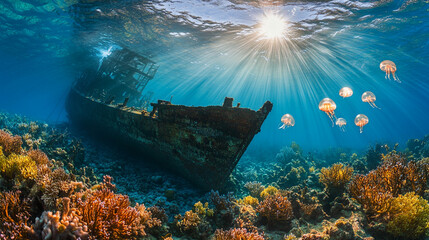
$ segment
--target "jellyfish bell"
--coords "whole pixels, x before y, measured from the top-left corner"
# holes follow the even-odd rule
[[[332,124],[333,127],[334,125],[334,121],[335,115],[334,110],[336,109],[336,105],[334,101],[332,99],[328,98],[324,98],[319,104],[319,110],[320,110],[326,113],[331,120]]]
[[[380,109],[379,107],[375,105],[376,98],[375,94],[369,91],[367,91],[363,93],[361,98],[363,102],[368,102],[371,107]]]
[[[356,126],[360,127],[360,133],[364,132],[363,131],[363,126],[367,125],[369,121],[368,117],[366,115],[362,114],[358,114],[355,119],[354,121]]]
[[[347,121],[343,118],[338,118],[335,124],[344,132],[345,131],[345,127],[347,123]]]
[[[380,69],[386,73],[385,78],[390,80],[390,74],[391,74],[394,80],[400,83],[402,83],[401,82],[397,76],[396,77],[395,73],[397,69],[395,63],[389,60],[385,60],[380,63]]]
[[[339,94],[341,97],[345,98],[349,97],[353,95],[353,90],[351,88],[347,87],[344,87],[340,89]]]
[[[292,115],[288,114],[286,114],[282,116],[281,121],[284,124],[278,128],[280,129],[283,129],[294,126],[295,125],[295,121]]]

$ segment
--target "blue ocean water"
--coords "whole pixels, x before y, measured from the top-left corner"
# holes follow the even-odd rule
[[[402,143],[411,138],[419,138],[429,133],[429,66],[429,3],[425,1],[349,1],[343,0],[321,1],[241,1],[231,0],[195,1],[161,1],[17,0],[3,0],[0,4],[0,110],[21,114],[52,123],[67,121],[64,103],[68,90],[76,77],[85,69],[100,60],[102,52],[113,46],[127,47],[148,56],[160,66],[155,77],[148,85],[144,92],[153,92],[153,99],[172,99],[172,103],[198,106],[221,105],[225,96],[235,98],[235,103],[240,102],[242,107],[257,109],[268,99],[275,106],[248,149],[276,149],[295,141],[306,149],[344,148],[363,149],[377,142]],[[274,41],[260,37],[260,20],[270,14],[281,16],[287,24],[282,37]],[[341,132],[317,106],[324,97],[329,97],[337,103],[336,116],[347,119],[346,132]],[[384,60],[395,61],[401,83],[386,79],[378,65]],[[372,91],[377,97],[376,104],[382,109],[375,109],[360,100],[364,91]],[[280,119],[286,113],[293,114],[296,126],[279,131]],[[353,122],[357,114],[367,114],[369,121],[361,134]],[[337,94],[343,86],[351,87],[355,93],[352,97],[344,99]]]

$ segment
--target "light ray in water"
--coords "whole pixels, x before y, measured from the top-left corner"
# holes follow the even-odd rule
[[[160,56],[157,61],[161,66],[153,83],[151,91],[156,92],[160,98],[168,98],[174,94],[174,103],[179,104],[220,105],[225,96],[235,97],[235,103],[240,102],[242,107],[259,108],[265,100],[274,102],[273,119],[267,119],[266,125],[277,126],[278,118],[289,109],[299,110],[294,117],[306,131],[296,127],[291,131],[297,131],[294,139],[305,141],[309,139],[324,139],[323,143],[317,142],[311,144],[338,143],[344,142],[344,136],[336,135],[326,123],[326,118],[317,108],[319,101],[325,97],[331,97],[339,104],[338,113],[343,116],[352,118],[361,108],[360,99],[352,97],[347,103],[338,95],[338,89],[349,85],[359,94],[368,89],[380,90],[380,99],[389,99],[393,96],[405,96],[404,90],[386,81],[380,81],[379,56],[362,50],[361,46],[364,41],[372,49],[378,49],[382,53],[386,51],[385,39],[374,39],[371,35],[357,29],[345,27],[343,31],[331,29],[316,33],[310,38],[301,38],[298,25],[288,22],[288,16],[284,14],[282,18],[287,26],[281,37],[267,38],[261,30],[261,22],[249,27],[241,26],[221,35],[213,35],[210,42],[202,45],[195,45]],[[373,140],[392,130],[385,123],[391,115],[380,115],[375,112],[371,119],[378,119],[369,126],[368,134],[372,134]],[[406,112],[400,101],[395,101],[389,114],[400,111],[406,117]],[[265,13],[261,13],[253,19],[263,19]],[[397,58],[403,57],[405,53],[396,51]],[[350,138],[361,138],[350,131]],[[189,39],[196,38],[190,32]],[[162,96],[163,92],[169,96]]]
[[[104,59],[110,55],[111,55],[113,47],[114,46],[111,46],[107,49],[109,50],[100,50],[101,58],[100,57],[98,69],[100,69],[101,66]]]

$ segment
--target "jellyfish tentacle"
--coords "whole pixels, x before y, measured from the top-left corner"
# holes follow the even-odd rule
[[[363,126],[360,126],[360,133],[363,133]]]
[[[395,72],[392,72],[392,74],[393,78],[396,82],[401,83],[400,79],[395,75]]]
[[[373,108],[376,108],[381,110],[381,108],[379,108],[373,101],[372,104]]]
[[[384,69],[386,74],[385,75],[385,79],[388,79],[389,72],[388,67],[387,65]]]
[[[328,114],[330,114],[329,117],[330,118],[332,123],[332,127],[336,126],[335,125],[336,120],[337,122],[337,117],[335,117],[335,115],[334,111],[332,111]]]
[[[284,124],[280,126],[279,129],[285,129],[285,126],[287,125]]]
[[[391,74],[391,67],[390,66],[386,69],[388,69],[388,79],[391,80],[390,76]]]
[[[334,122],[334,118],[332,117],[336,116],[332,113],[334,112],[327,112],[327,114],[329,117],[332,123],[332,127],[334,127],[335,123]]]

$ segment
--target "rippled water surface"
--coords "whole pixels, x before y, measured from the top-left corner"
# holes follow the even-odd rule
[[[220,105],[225,96],[234,97],[242,106],[257,109],[267,100],[272,101],[275,107],[252,144],[253,148],[281,146],[294,141],[307,148],[340,147],[363,148],[378,141],[403,142],[412,137],[420,137],[429,133],[429,65],[429,3],[425,1],[241,1],[237,0],[175,1],[19,0],[5,0],[0,2],[0,109],[27,115],[50,122],[60,122],[67,119],[63,104],[69,87],[79,73],[101,58],[101,52],[116,46],[127,47],[148,56],[159,64],[159,71],[144,91],[154,93],[153,99],[172,99],[174,104],[199,105]],[[281,39],[270,40],[260,34],[261,21],[269,14],[281,16],[287,24]],[[345,118],[348,122],[345,133],[332,126],[328,117],[318,109],[319,100],[329,97],[337,103],[336,116]],[[398,68],[397,73],[402,83],[386,79],[378,66],[382,60],[393,60]],[[296,126],[279,131],[280,118],[285,112],[295,116]],[[368,116],[369,122],[361,135],[353,122],[355,116],[361,113]],[[373,109],[359,97],[366,91],[372,91],[377,97],[376,103],[381,109]],[[339,97],[338,92],[343,85],[354,89],[354,95],[346,100]]]

